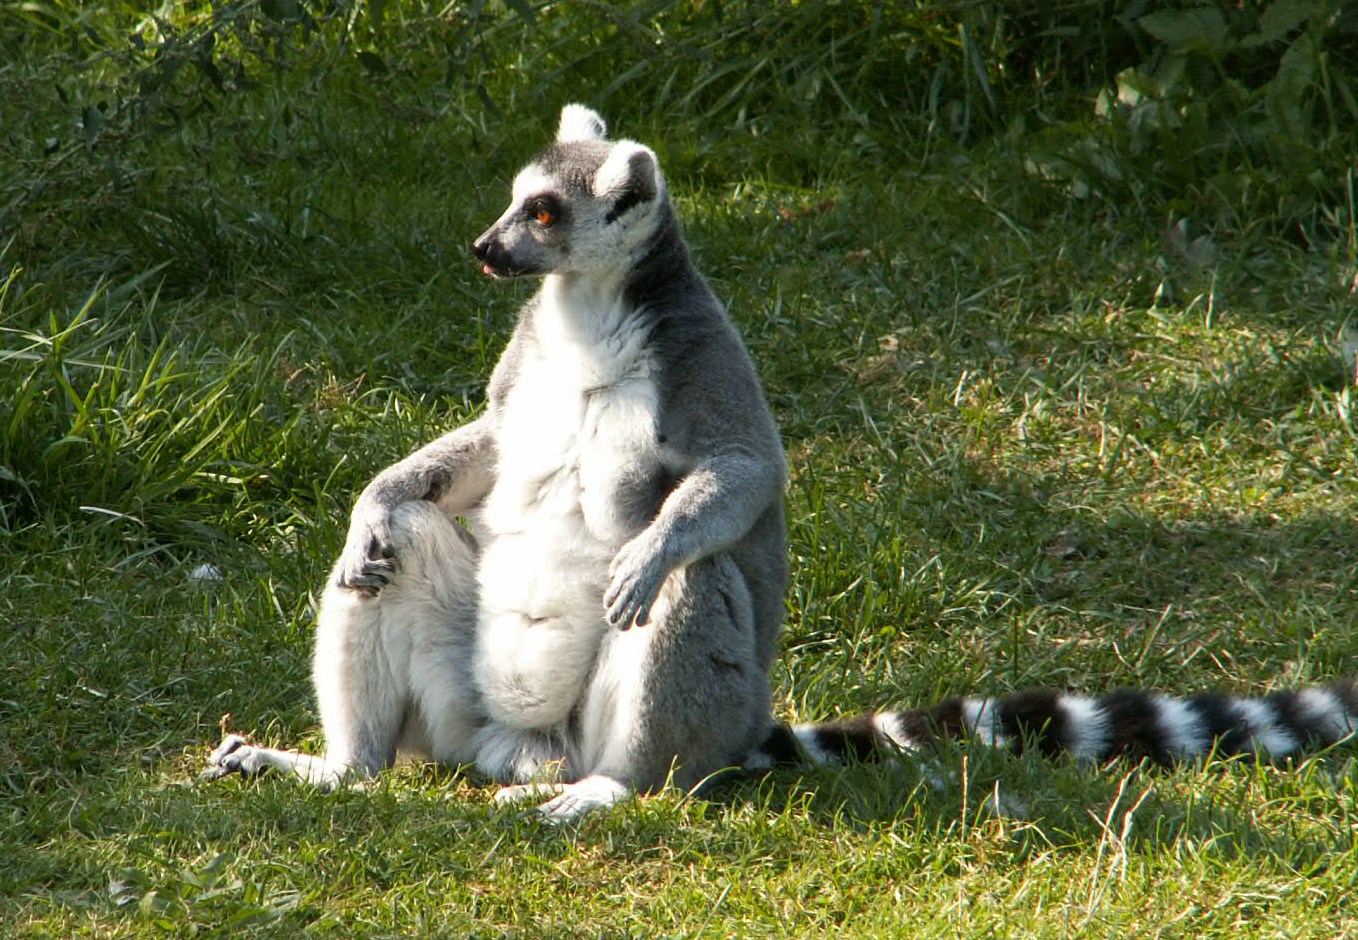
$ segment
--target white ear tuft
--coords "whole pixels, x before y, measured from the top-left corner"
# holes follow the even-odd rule
[[[607,133],[607,126],[603,119],[592,109],[578,104],[568,104],[562,109],[557,137],[558,142],[601,140],[605,138]]]
[[[603,165],[596,172],[592,187],[595,196],[600,198],[631,193],[642,199],[655,198],[662,184],[657,157],[650,148],[630,140],[617,141]]]

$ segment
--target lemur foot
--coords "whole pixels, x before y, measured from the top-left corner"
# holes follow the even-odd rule
[[[550,784],[534,783],[504,787],[497,791],[494,798],[497,805],[510,805],[550,797],[547,801],[536,807],[532,813],[550,825],[559,825],[575,821],[591,811],[614,805],[631,797],[633,793],[630,787],[608,776],[592,775],[572,784]]]
[[[549,824],[558,825],[575,821],[591,811],[608,807],[628,799],[633,795],[632,789],[619,781],[605,775],[594,775],[585,778],[576,783],[565,785],[561,794],[537,807],[537,813]]]
[[[496,806],[509,806],[556,796],[563,792],[567,785],[556,783],[529,783],[501,787],[494,795],[493,799]]]
[[[255,747],[240,735],[228,734],[217,748],[209,755],[207,768],[200,774],[200,781],[214,781],[232,774],[239,774],[246,777],[253,776],[267,769],[270,765],[264,758],[263,750]]]

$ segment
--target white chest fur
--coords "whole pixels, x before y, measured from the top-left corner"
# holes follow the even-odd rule
[[[654,472],[660,461],[658,434],[658,393],[653,362],[640,325],[628,315],[615,292],[567,290],[549,282],[534,317],[534,341],[525,345],[517,378],[506,394],[497,434],[497,482],[483,509],[481,523],[487,542],[483,564],[483,588],[505,583],[509,571],[488,571],[510,565],[518,575],[518,609],[528,612],[541,608],[560,609],[563,590],[588,594],[595,609],[613,555],[636,531],[617,495],[626,484]],[[493,589],[501,603],[510,604],[512,599]]]

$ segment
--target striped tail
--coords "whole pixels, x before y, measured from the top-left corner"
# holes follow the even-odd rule
[[[746,763],[751,768],[805,764],[836,764],[849,759],[870,760],[887,754],[919,750],[939,741],[970,739],[1018,753],[1032,747],[1047,756],[1066,754],[1096,764],[1117,756],[1168,764],[1205,757],[1249,756],[1270,761],[1281,761],[1349,739],[1358,733],[1358,677],[1251,698],[1211,692],[1183,698],[1125,688],[1094,698],[1045,689],[1026,691],[999,698],[952,697],[927,708],[904,711],[882,711],[836,722],[777,726]]]

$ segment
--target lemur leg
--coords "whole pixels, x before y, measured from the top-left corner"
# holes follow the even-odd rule
[[[771,722],[768,677],[757,663],[751,599],[743,575],[727,555],[705,558],[669,575],[647,624],[608,634],[579,712],[578,735],[570,758],[571,778],[561,794],[542,805],[541,812],[551,821],[564,821],[630,797],[631,793],[657,790],[670,782],[688,790],[715,772],[735,764],[767,733]]]
[[[324,757],[258,747],[230,735],[211,756],[208,777],[237,773],[249,774],[272,768],[292,773],[313,784],[327,787],[373,774],[392,764],[399,749],[423,752],[441,762],[460,764],[473,759],[472,740],[480,721],[469,671],[476,608],[476,546],[470,535],[429,501],[403,503],[392,510],[390,524],[397,566],[386,586],[373,596],[330,583],[323,594],[318,615],[313,675],[326,747]]]

